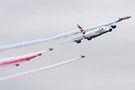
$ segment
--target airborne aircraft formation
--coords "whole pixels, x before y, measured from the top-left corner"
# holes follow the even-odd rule
[[[117,20],[102,24],[100,24],[98,25],[85,28],[82,28],[78,23],[77,25],[79,29],[80,30],[75,30],[65,33],[64,33],[57,35],[49,37],[46,37],[29,41],[21,42],[10,44],[1,44],[0,47],[0,51],[8,50],[9,49],[25,47],[29,45],[37,44],[38,43],[45,42],[58,39],[65,37],[70,37],[68,36],[79,34],[81,33],[82,35],[79,37],[73,39],[69,42],[77,42],[75,43],[79,44],[83,41],[81,40],[87,39],[89,41],[99,36],[108,32],[110,32],[114,30],[115,28],[116,30],[116,25],[117,23],[127,19],[131,18],[131,16],[127,16],[127,17],[120,18]],[[30,60],[42,55],[43,54],[45,53],[53,50],[53,48],[49,48],[48,50],[41,51],[25,55],[18,56],[14,57],[0,59],[0,71],[1,71],[12,68],[18,66],[22,63],[26,61],[30,61]],[[1,78],[0,77],[0,81],[8,80],[9,79],[18,77],[31,74],[34,73],[48,69],[55,68],[55,67],[63,65],[77,60],[85,57],[86,56],[82,55],[81,56],[70,60],[64,61],[60,63],[59,63],[44,67],[34,70],[33,70],[26,72],[21,73],[10,76],[5,77]],[[67,43],[67,42],[65,43],[61,43],[62,45]]]

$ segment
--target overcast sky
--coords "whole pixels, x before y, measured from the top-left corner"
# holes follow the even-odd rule
[[[82,27],[86,27],[95,25],[118,19],[120,17],[131,15],[132,17],[131,19],[123,21],[117,24],[117,28],[110,33],[107,33],[90,41],[83,40],[81,44],[72,43],[66,44],[61,46],[60,43],[69,41],[74,38],[78,37],[79,35],[57,40],[26,47],[18,49],[13,49],[0,52],[0,58],[6,58],[8,57],[22,55],[35,52],[40,51],[53,47],[54,51],[47,53],[28,62],[26,62],[17,67],[7,70],[0,72],[0,77],[3,77],[35,69],[70,59],[77,57],[81,55],[86,55],[86,58],[77,61],[57,68],[41,72],[35,74],[8,80],[0,83],[0,90],[37,90],[91,90],[135,90],[135,59],[134,55],[135,51],[134,49],[135,43],[135,35],[134,25],[135,21],[134,18],[135,14],[134,10],[135,6],[134,4],[134,0],[0,0],[0,43],[9,42],[14,42],[24,40],[50,36],[78,29],[77,28],[76,24],[80,24]]]

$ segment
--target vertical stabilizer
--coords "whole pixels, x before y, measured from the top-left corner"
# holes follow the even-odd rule
[[[78,27],[83,34],[83,36],[84,36],[86,32],[85,31],[78,23],[77,25]]]

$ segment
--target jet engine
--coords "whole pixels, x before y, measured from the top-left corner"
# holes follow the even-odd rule
[[[81,43],[81,40],[76,40],[77,43]]]
[[[112,30],[112,28],[110,28],[109,31],[110,33]]]
[[[114,29],[116,28],[116,25],[114,25],[110,26]]]
[[[91,37],[87,37],[87,40],[91,40],[92,38]]]

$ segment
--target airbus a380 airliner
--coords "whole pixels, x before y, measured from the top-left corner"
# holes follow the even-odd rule
[[[93,38],[94,38],[108,32],[110,32],[117,27],[116,26],[115,24],[126,19],[128,19],[132,17],[130,16],[126,16],[128,17],[120,18],[118,20],[104,24],[95,26],[96,27],[92,27],[85,30],[79,25],[77,23],[78,28],[79,28],[83,35],[80,37],[73,39],[73,42],[80,43],[82,42],[80,41],[84,39],[91,40]]]

